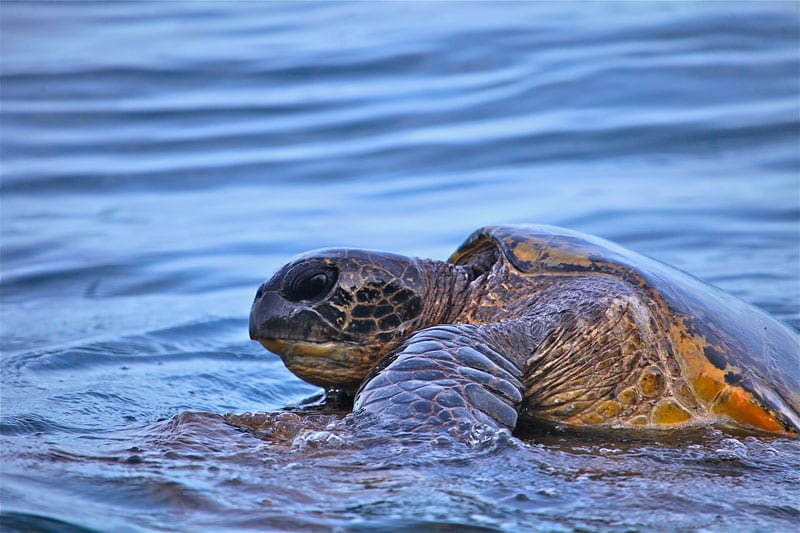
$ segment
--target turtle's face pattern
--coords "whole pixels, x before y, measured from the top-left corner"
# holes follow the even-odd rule
[[[259,288],[250,312],[250,335],[270,350],[280,355],[290,370],[310,383],[354,391],[380,357],[401,337],[417,328],[422,307],[422,276],[414,259],[396,255],[355,250],[340,249],[315,252],[304,255],[284,266],[269,280]]]

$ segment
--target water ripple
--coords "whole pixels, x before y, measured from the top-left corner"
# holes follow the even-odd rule
[[[516,3],[512,5],[427,3],[230,3],[212,2],[47,4],[0,2],[2,203],[0,211],[0,353],[3,528],[67,530],[360,530],[585,530],[732,529],[785,530],[797,526],[798,442],[705,431],[675,435],[578,435],[541,432],[521,438],[476,431],[464,439],[388,434],[377,421],[357,422],[303,399],[321,391],[292,377],[277,358],[247,339],[247,314],[256,286],[295,253],[328,245],[374,248],[443,259],[478,225],[505,223],[551,223],[606,237],[708,280],[800,328],[800,199],[798,8],[794,3]]]

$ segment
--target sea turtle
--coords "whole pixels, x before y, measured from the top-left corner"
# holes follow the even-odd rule
[[[385,419],[400,421],[412,430],[446,426],[463,421],[510,429],[532,422],[565,426],[661,429],[711,424],[796,436],[800,427],[800,341],[796,333],[761,311],[681,271],[607,241],[561,228],[542,226],[490,226],[474,231],[446,262],[352,249],[329,249],[307,253],[287,264],[258,289],[250,314],[250,337],[281,357],[292,373],[313,384],[355,394],[354,410],[372,412]]]

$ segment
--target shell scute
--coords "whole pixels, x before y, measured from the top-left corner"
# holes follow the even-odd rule
[[[673,400],[665,400],[656,406],[651,416],[652,423],[656,425],[669,425],[685,423],[691,419],[691,414]]]

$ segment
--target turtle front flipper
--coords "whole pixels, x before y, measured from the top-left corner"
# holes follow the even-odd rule
[[[463,422],[513,430],[517,424],[518,410],[522,400],[521,370],[502,352],[508,348],[498,344],[492,330],[494,325],[474,325],[460,324],[435,326],[419,331],[403,344],[372,373],[356,396],[354,410],[370,412],[387,421],[398,422],[411,431],[451,427]]]

